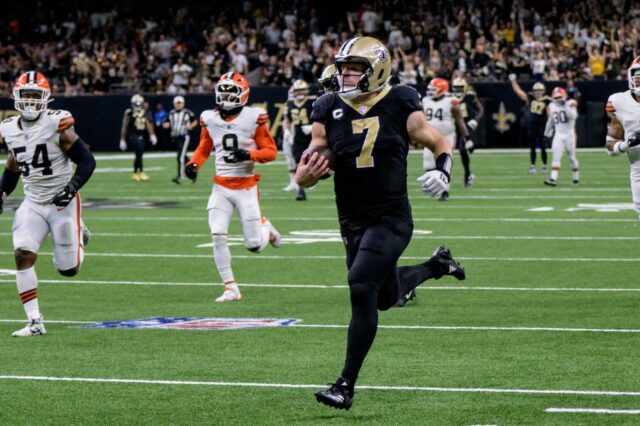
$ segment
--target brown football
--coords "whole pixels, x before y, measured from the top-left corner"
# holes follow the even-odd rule
[[[308,159],[314,152],[318,152],[319,155],[327,159],[329,168],[335,172],[335,161],[336,157],[335,154],[331,148],[327,146],[314,146],[316,147],[311,147],[307,149],[303,155],[308,154]]]

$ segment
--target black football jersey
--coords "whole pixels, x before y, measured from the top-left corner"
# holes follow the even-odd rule
[[[411,213],[407,192],[407,158],[410,140],[407,130],[407,118],[415,111],[423,111],[418,92],[409,86],[394,86],[385,88],[377,97],[363,104],[356,104],[342,98],[336,94],[325,94],[314,102],[311,121],[324,124],[329,145],[336,155],[334,185],[340,225],[348,229],[360,229],[385,216],[396,216],[412,222]]]
[[[134,136],[142,136],[146,135],[147,131],[146,122],[152,120],[150,112],[143,110],[129,108],[125,111],[125,115],[129,117],[129,125],[127,134],[129,137]]]
[[[530,119],[531,125],[535,127],[539,126],[543,127],[546,125],[547,117],[546,109],[551,101],[550,97],[546,96],[536,99],[531,92],[529,95],[529,99],[528,104],[530,115]]]
[[[315,98],[308,98],[301,104],[297,104],[295,101],[291,100],[286,103],[285,117],[287,118],[293,127],[294,135],[294,143],[306,147],[310,144],[311,138],[311,134],[306,135],[302,130],[302,126],[308,125],[312,124],[311,120],[312,106]]]
[[[478,111],[475,105],[475,101],[477,97],[476,93],[472,90],[468,90],[460,100],[460,104],[459,106],[462,118],[466,122],[472,119],[477,119]]]

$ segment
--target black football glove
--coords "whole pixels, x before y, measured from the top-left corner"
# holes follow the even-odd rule
[[[197,164],[195,163],[189,163],[185,168],[185,174],[187,178],[188,178],[194,182],[197,178]]]
[[[51,199],[50,204],[53,204],[59,207],[65,207],[69,205],[75,196],[77,191],[70,185],[68,184],[62,191],[57,194]]]
[[[0,214],[4,213],[3,212],[3,204],[5,197],[6,199],[6,195],[3,190],[1,193],[0,191]]]
[[[250,159],[250,155],[249,151],[243,149],[235,148],[226,153],[223,160],[227,163],[236,163],[249,160]]]
[[[640,145],[640,132],[636,133],[632,136],[632,137],[628,139],[627,143],[629,148],[632,148],[637,146]]]

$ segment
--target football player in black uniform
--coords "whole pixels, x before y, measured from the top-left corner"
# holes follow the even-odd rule
[[[529,169],[529,173],[536,174],[536,147],[540,146],[543,166],[542,173],[548,172],[547,165],[547,156],[544,135],[545,128],[547,120],[547,106],[552,102],[551,98],[545,95],[545,88],[544,84],[540,82],[536,82],[533,86],[531,93],[525,93],[516,81],[517,76],[511,73],[509,76],[515,94],[526,103],[529,111],[528,123],[529,127],[520,131],[526,132],[525,136],[529,143],[530,147],[530,156],[531,164]]]
[[[318,83],[322,86],[324,93],[332,93],[339,90],[339,85],[337,77],[337,70],[334,64],[330,64],[323,71],[319,79],[318,78]]]
[[[460,102],[459,106],[462,118],[467,128],[469,136],[466,138],[461,132],[457,132],[457,143],[465,173],[464,180],[464,186],[469,187],[473,182],[475,178],[470,169],[470,164],[469,153],[473,152],[474,146],[472,139],[473,133],[479,125],[479,120],[484,116],[484,109],[475,92],[471,86],[467,84],[466,80],[462,78],[455,78],[452,83],[452,88],[453,94]]]
[[[388,310],[400,299],[427,279],[451,275],[464,280],[465,270],[453,259],[449,250],[440,246],[426,262],[414,266],[398,267],[397,262],[412,237],[413,223],[407,192],[407,157],[410,140],[435,151],[436,167],[419,178],[423,191],[436,198],[448,189],[452,164],[451,149],[446,139],[427,123],[417,91],[407,86],[388,86],[387,81],[391,68],[391,57],[386,47],[376,39],[369,37],[356,37],[344,43],[334,58],[338,71],[339,91],[321,96],[313,105],[311,145],[298,166],[296,180],[299,185],[306,187],[313,185],[330,171],[328,158],[320,152],[329,148],[335,153],[334,184],[341,234],[345,243],[352,316],[348,332],[346,361],[340,377],[328,389],[315,393],[317,401],[336,408],[349,409],[354,395],[354,385],[364,360],[374,340],[378,322],[378,310]]]
[[[143,156],[147,134],[150,142],[154,147],[157,143],[157,138],[155,134],[151,113],[146,109],[144,99],[141,95],[137,94],[131,97],[131,107],[126,110],[124,114],[121,131],[120,150],[126,151],[129,144],[133,145],[135,153],[134,168],[132,179],[136,181],[146,181],[150,178],[143,172]]]
[[[310,119],[312,110],[312,104],[316,97],[309,96],[309,84],[303,80],[295,80],[290,90],[292,97],[286,104],[284,123],[284,128],[293,134],[293,140],[292,151],[296,164],[299,163],[303,152],[308,148],[311,141],[311,123]],[[303,187],[298,187],[298,192],[296,200],[301,201],[306,200],[306,194]]]

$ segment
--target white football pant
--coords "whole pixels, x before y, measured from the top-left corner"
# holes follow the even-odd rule
[[[84,252],[82,244],[81,215],[81,201],[78,193],[69,205],[63,208],[50,204],[38,204],[26,197],[15,213],[13,225],[13,242],[14,250],[23,250],[37,253],[41,244],[50,232],[52,239],[54,256],[53,261],[54,266],[60,271],[70,270],[80,265],[84,257]]]

